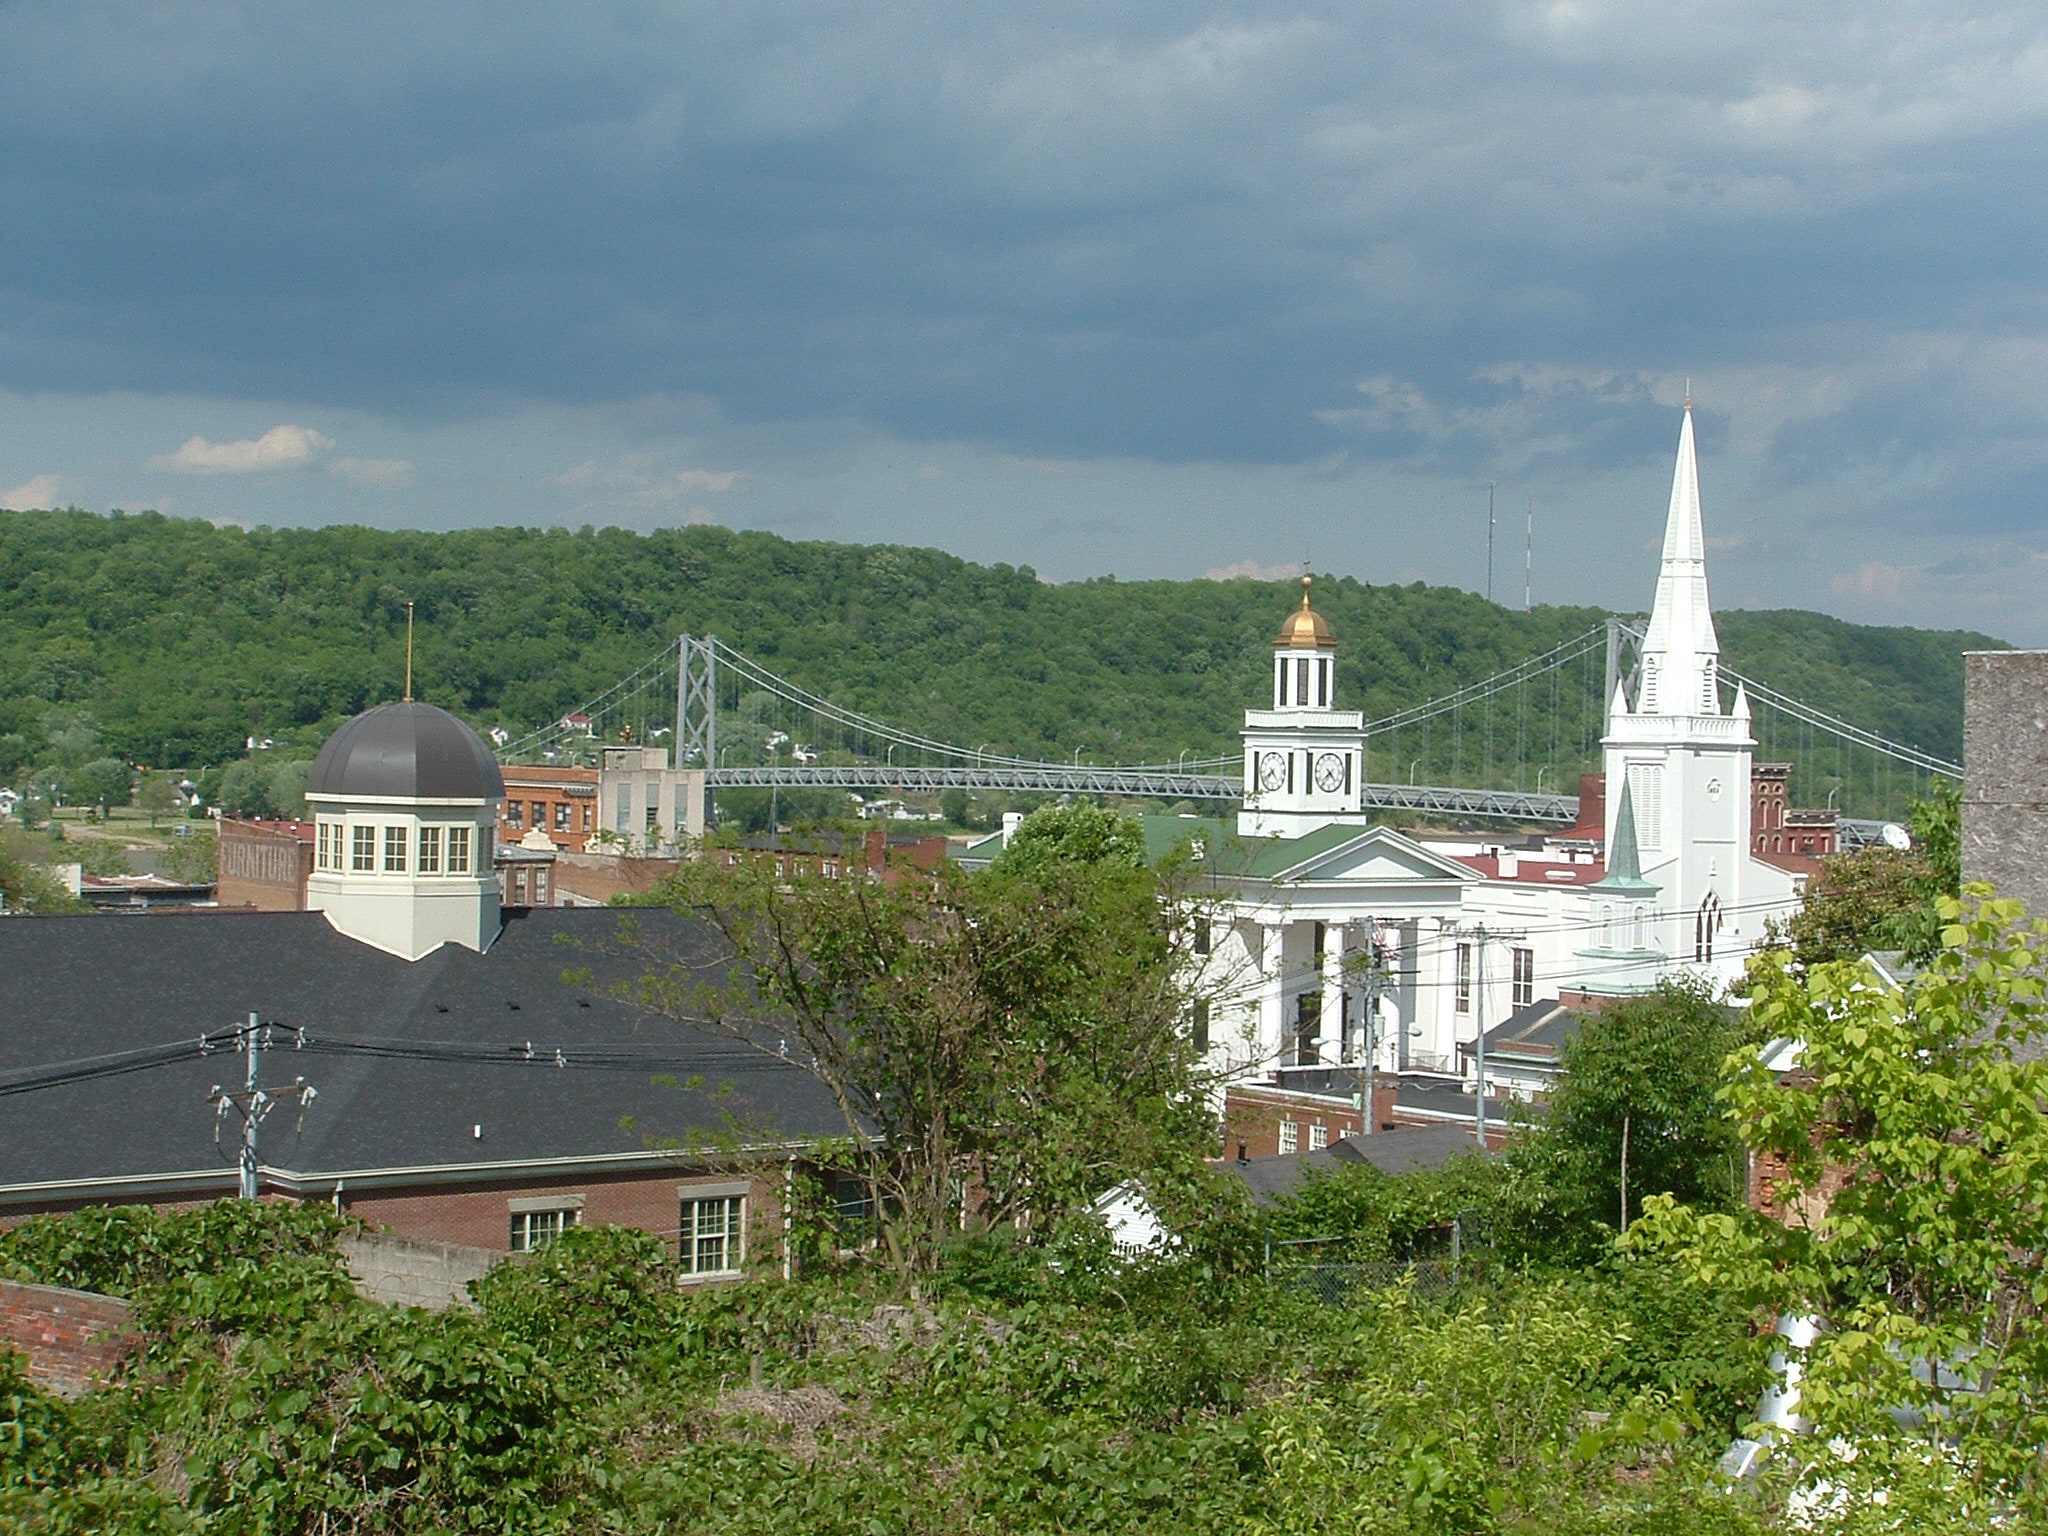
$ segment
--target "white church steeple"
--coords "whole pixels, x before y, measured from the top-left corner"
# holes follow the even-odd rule
[[[1650,941],[1669,955],[1704,963],[1723,959],[1722,940],[1738,953],[1750,947],[1762,919],[1749,909],[1754,868],[1750,857],[1751,727],[1749,700],[1739,687],[1731,710],[1723,707],[1719,691],[1719,648],[1709,601],[1693,417],[1689,396],[1683,414],[1654,608],[1643,643],[1633,702],[1619,688],[1611,702],[1603,741],[1607,789],[1607,847],[1618,850],[1617,813],[1630,806],[1641,874],[1660,889],[1663,931]]]
[[[1708,595],[1699,485],[1690,397],[1684,409],[1654,608],[1641,650],[1641,672],[1635,711],[1637,715],[1714,716],[1723,714],[1718,688],[1718,644]]]

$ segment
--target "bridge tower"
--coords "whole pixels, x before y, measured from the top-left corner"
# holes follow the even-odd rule
[[[1718,962],[1721,970],[1752,948],[1761,931],[1760,905],[1789,894],[1789,876],[1750,857],[1751,757],[1750,708],[1740,685],[1730,709],[1722,705],[1717,639],[1709,601],[1692,411],[1689,398],[1683,416],[1654,609],[1640,649],[1633,699],[1625,682],[1614,685],[1603,740],[1607,786],[1607,848],[1624,846],[1614,824],[1621,814],[1631,814],[1641,877],[1660,889],[1661,949],[1679,961]]]
[[[1362,712],[1335,708],[1335,641],[1327,621],[1312,609],[1310,576],[1303,575],[1301,608],[1289,616],[1273,645],[1272,708],[1245,712],[1244,803],[1238,831],[1252,836],[1298,836],[1335,821],[1364,821],[1364,736]]]

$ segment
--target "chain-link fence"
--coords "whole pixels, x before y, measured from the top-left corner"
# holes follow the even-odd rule
[[[1343,1305],[1367,1294],[1409,1283],[1418,1297],[1431,1301],[1447,1301],[1455,1294],[1463,1280],[1460,1267],[1442,1259],[1349,1264],[1339,1263],[1310,1263],[1277,1266],[1268,1276],[1275,1283],[1311,1296],[1329,1305]]]
[[[1272,1283],[1307,1294],[1329,1305],[1342,1305],[1366,1295],[1406,1284],[1421,1299],[1438,1302],[1449,1301],[1461,1290],[1482,1282],[1491,1267],[1484,1249],[1475,1250],[1471,1240],[1477,1235],[1461,1218],[1418,1234],[1409,1258],[1374,1261],[1349,1261],[1340,1257],[1346,1246],[1358,1240],[1348,1235],[1268,1240],[1265,1253],[1265,1274]]]

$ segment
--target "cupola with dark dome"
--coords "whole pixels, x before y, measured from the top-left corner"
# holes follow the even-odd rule
[[[315,860],[307,888],[307,906],[324,912],[337,931],[391,953],[413,960],[450,941],[482,952],[499,931],[499,898],[493,867],[496,803],[504,797],[504,781],[492,753],[477,733],[446,710],[410,699],[374,707],[344,724],[322,747],[310,772],[306,794],[315,822]]]
[[[505,793],[502,776],[491,750],[474,730],[444,709],[422,702],[409,700],[376,706],[344,724],[323,746],[310,771],[307,793],[356,799],[475,801],[501,799]]]

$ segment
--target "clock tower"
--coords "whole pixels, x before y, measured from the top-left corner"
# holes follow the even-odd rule
[[[1363,820],[1364,733],[1362,712],[1335,709],[1335,641],[1325,620],[1311,608],[1311,577],[1303,575],[1301,608],[1289,616],[1273,646],[1270,708],[1245,712],[1244,805],[1239,817],[1239,832],[1252,836],[1298,836],[1334,821]]]

